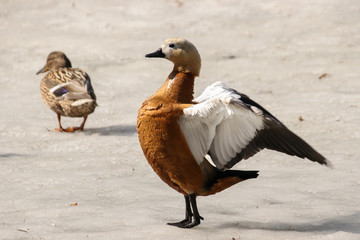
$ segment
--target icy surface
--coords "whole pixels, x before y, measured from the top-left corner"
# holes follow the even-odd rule
[[[352,0],[269,0],[253,1],[221,0],[97,1],[4,0],[0,4],[0,234],[0,239],[189,239],[237,239],[322,239],[360,239],[360,1]],[[185,37],[196,45],[202,57],[202,71],[194,89],[197,97],[208,85],[219,80],[248,95],[268,110],[286,125],[333,162],[333,170],[308,161],[269,151],[264,151],[236,165],[236,169],[260,170],[260,178],[241,183],[219,194],[197,199],[200,212],[205,219],[200,226],[190,230],[174,228],[165,224],[184,218],[184,198],[161,181],[146,162],[137,140],[136,127],[137,111],[143,101],[160,87],[172,68],[171,62],[160,59],[147,59],[143,56],[158,49],[163,40],[169,37]],[[73,134],[53,132],[57,125],[56,115],[45,106],[40,96],[39,85],[42,77],[34,74],[44,66],[48,53],[55,50],[65,51],[74,66],[82,68],[90,75],[100,106],[89,116],[85,131]],[[64,126],[79,125],[83,119],[64,119]]]

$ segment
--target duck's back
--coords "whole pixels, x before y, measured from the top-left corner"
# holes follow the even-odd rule
[[[59,68],[58,70],[54,70],[48,73],[42,80],[40,86],[42,97],[47,106],[55,112],[63,116],[74,117],[82,117],[93,112],[96,106],[96,97],[93,89],[91,85],[90,79],[86,72],[77,68]]]

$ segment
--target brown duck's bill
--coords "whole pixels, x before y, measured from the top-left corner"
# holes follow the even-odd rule
[[[145,57],[150,58],[164,58],[165,56],[165,54],[163,53],[161,48],[159,48],[159,49],[152,53],[146,54]]]
[[[45,66],[39,70],[36,74],[37,75],[41,73],[47,72],[49,69]]]

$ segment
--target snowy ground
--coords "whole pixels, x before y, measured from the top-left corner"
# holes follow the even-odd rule
[[[206,0],[110,1],[2,0],[0,6],[0,239],[229,239],[360,239],[360,49],[360,2],[356,0],[286,0],[270,1]],[[263,151],[249,160],[239,163],[235,168],[260,170],[260,178],[242,183],[214,196],[198,199],[199,210],[205,221],[198,227],[188,230],[171,227],[165,223],[182,219],[184,214],[183,197],[163,183],[155,174],[145,160],[137,140],[136,125],[137,110],[142,102],[158,89],[172,68],[171,63],[160,59],[145,59],[144,55],[157,49],[163,40],[169,37],[185,37],[196,45],[202,57],[202,71],[196,83],[196,96],[211,82],[220,80],[253,98],[333,162],[334,169],[271,151]],[[39,84],[42,77],[34,74],[45,64],[46,55],[52,50],[62,50],[67,54],[75,67],[81,67],[90,74],[100,107],[89,118],[84,132],[68,134],[51,131],[57,126],[56,115],[44,105],[40,96]],[[64,125],[78,125],[82,119],[65,119]]]

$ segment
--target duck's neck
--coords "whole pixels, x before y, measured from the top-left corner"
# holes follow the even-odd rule
[[[166,98],[173,101],[181,103],[191,103],[193,99],[195,74],[189,73],[183,73],[176,70],[172,71],[163,85],[159,90],[160,91],[164,94]]]

